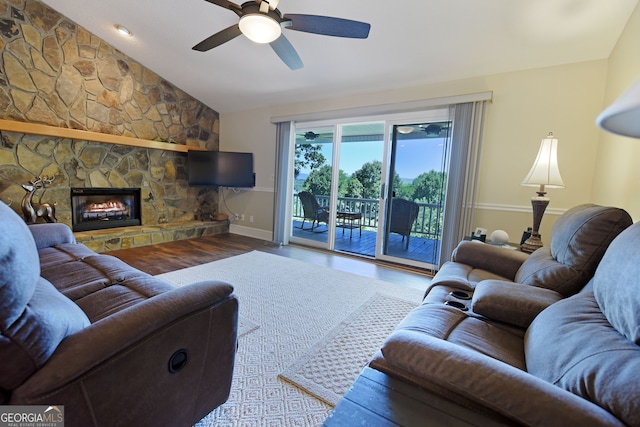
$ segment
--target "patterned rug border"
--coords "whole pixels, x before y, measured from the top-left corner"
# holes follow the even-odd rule
[[[359,353],[364,364],[360,366],[353,367],[352,378],[347,379],[346,383],[342,384],[342,390],[336,392],[312,380],[303,374],[307,371],[305,367],[315,359],[319,358],[327,348],[343,334],[348,332],[350,326],[357,324],[357,320],[365,314],[371,314],[371,307],[378,304],[383,300],[407,305],[407,310],[399,313],[391,325],[385,322],[388,327],[385,336],[389,334],[406,315],[409,311],[418,305],[414,302],[404,299],[376,293],[359,307],[293,363],[278,375],[279,378],[303,390],[326,403],[335,407],[365,365],[381,347],[382,342],[372,342],[369,348],[350,349]],[[333,373],[336,378],[342,376],[331,371],[328,376]],[[372,323],[372,328],[376,328],[381,325]],[[341,360],[340,355],[336,354],[334,356]]]

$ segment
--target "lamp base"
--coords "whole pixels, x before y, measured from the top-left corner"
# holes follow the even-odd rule
[[[533,224],[531,236],[521,245],[520,249],[522,252],[531,253],[543,246],[543,244],[539,232],[539,228],[545,211],[549,203],[549,198],[545,196],[542,186],[539,192],[537,192],[537,196],[532,197],[531,201],[533,213]]]
[[[543,246],[541,239],[539,234],[534,235],[533,233],[520,247],[521,252],[531,253]]]

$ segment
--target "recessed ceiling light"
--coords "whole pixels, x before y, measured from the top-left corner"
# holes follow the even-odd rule
[[[125,36],[132,36],[132,32],[128,29],[125,27],[119,24],[115,24],[114,26],[117,31],[121,34]]]

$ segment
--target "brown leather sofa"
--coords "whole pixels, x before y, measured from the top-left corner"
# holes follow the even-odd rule
[[[238,304],[231,285],[213,280],[178,288],[131,267],[114,257],[96,254],[83,245],[77,244],[70,229],[65,224],[42,224],[27,226],[19,216],[4,204],[0,202],[0,404],[64,405],[66,426],[152,425],[190,426],[227,400],[231,385],[237,338]]]
[[[640,224],[632,225],[630,216],[623,210],[583,204],[568,211],[553,226],[550,246],[539,249],[530,256],[480,243],[462,242],[452,260],[437,273],[421,305],[411,312],[388,338],[369,366],[436,393],[460,405],[482,413],[505,425],[550,426],[582,425],[597,426],[640,425],[640,388],[637,378],[640,364]]]
[[[554,225],[549,245],[541,248],[530,255],[523,252],[471,241],[462,241],[452,254],[452,260],[444,264],[425,292],[425,302],[462,304],[470,313],[485,316],[496,321],[504,321],[510,325],[526,328],[538,313],[553,303],[576,293],[583,289],[592,277],[601,259],[612,240],[621,232],[632,224],[632,219],[624,209],[584,204],[572,208],[563,213]]]

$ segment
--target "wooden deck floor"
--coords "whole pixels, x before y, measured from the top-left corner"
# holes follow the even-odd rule
[[[386,254],[395,257],[437,265],[440,240],[436,240],[417,237],[411,237],[408,249],[406,247],[406,242],[399,234],[390,234]],[[363,229],[361,235],[357,228],[352,230],[339,228],[336,231],[335,250],[372,258],[375,257],[376,241],[376,231]],[[315,227],[313,231],[310,230],[310,224],[306,221],[304,231],[301,227],[301,221],[293,221],[293,236],[319,242],[327,242],[328,237],[326,224]]]

